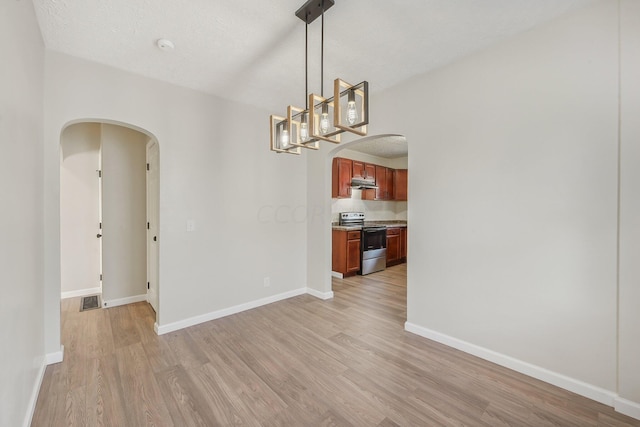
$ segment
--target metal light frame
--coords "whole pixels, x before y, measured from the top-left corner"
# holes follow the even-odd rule
[[[305,109],[300,108],[289,105],[287,109],[287,118],[275,115],[270,115],[270,149],[278,153],[301,154],[301,148],[319,150],[319,140],[327,141],[336,144],[340,143],[340,136],[344,131],[363,136],[367,135],[367,125],[369,121],[368,96],[368,82],[364,81],[356,85],[352,85],[338,78],[334,82],[334,96],[330,98],[324,98],[324,12],[334,5],[334,0],[309,0],[295,12],[296,16],[305,22],[305,93],[308,93],[308,25],[318,17],[322,17],[321,58],[321,94],[309,94]],[[350,125],[343,116],[343,112],[347,109],[341,105],[346,96],[347,101],[351,96],[355,99],[360,122]],[[303,114],[307,114],[309,137],[308,141],[302,142],[300,135]],[[320,131],[320,117],[325,108],[329,118],[329,129],[325,134]],[[282,148],[280,137],[286,126],[290,139],[286,148]]]
[[[338,78],[334,82],[334,124],[336,128],[362,136],[367,136],[367,125],[369,121],[368,96],[368,82],[364,81],[356,85],[352,85]],[[343,101],[346,97],[348,103],[349,95],[353,96],[359,114],[360,121],[352,125],[342,119],[347,116],[342,111],[347,109],[343,107]]]
[[[311,132],[312,126],[310,114],[308,110],[289,105],[287,109],[287,118],[290,129],[289,130],[290,135],[295,135],[295,141],[291,138],[290,144],[296,147],[318,150],[319,148],[319,139],[313,137]],[[302,141],[300,134],[303,114],[307,114],[307,122],[309,133],[309,139],[306,141]],[[293,133],[292,131],[296,130],[297,125],[297,132]]]
[[[280,136],[285,127],[289,133],[290,137],[293,135],[292,130],[296,130],[294,124],[289,121],[287,117],[283,117],[275,115],[270,115],[270,149],[275,152],[280,153],[294,154],[299,155],[301,152],[301,148],[290,143],[286,149],[281,146],[281,140]]]

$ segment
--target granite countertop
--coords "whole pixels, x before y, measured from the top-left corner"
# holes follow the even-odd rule
[[[376,221],[365,221],[364,226],[385,226],[388,228],[403,227],[407,227],[407,221],[399,220],[380,220]],[[332,230],[349,231],[354,231],[361,230],[363,226],[342,226],[337,223],[339,222],[332,222]]]

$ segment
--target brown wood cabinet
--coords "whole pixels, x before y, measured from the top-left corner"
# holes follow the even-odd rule
[[[391,227],[387,229],[387,259],[386,263],[388,267],[406,262],[407,252],[407,227]]]
[[[378,188],[374,189],[363,189],[361,195],[362,200],[394,200],[407,201],[407,169],[394,169],[357,160],[337,157],[333,159],[332,170],[332,198],[351,198],[352,194],[351,182],[353,178],[373,180]]]
[[[395,193],[394,191],[395,200],[400,201],[407,201],[408,197],[408,174],[407,169],[398,169],[394,171],[395,177]]]
[[[408,237],[407,229],[405,226],[404,228],[400,228],[400,256],[402,261],[406,263],[407,251],[407,235]]]
[[[387,258],[386,262],[387,266],[395,265],[401,263],[401,228],[387,228]]]
[[[334,158],[332,166],[332,198],[351,198],[351,184],[353,169],[353,160],[342,158]]]
[[[353,165],[352,174],[352,178],[367,179],[375,181],[375,165],[356,160],[353,160]]]
[[[332,230],[332,270],[341,273],[345,276],[355,275],[360,269],[360,249],[361,235],[360,231]]]
[[[394,170],[390,168],[385,167],[376,165],[376,186],[378,187],[375,191],[375,200],[394,200]]]

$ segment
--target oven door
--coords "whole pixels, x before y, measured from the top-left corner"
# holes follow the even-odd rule
[[[359,272],[361,275],[365,275],[386,269],[386,227],[369,227],[367,228],[363,228],[361,236],[361,268]]]
[[[376,250],[386,248],[386,227],[364,227],[362,230],[362,237],[361,235],[362,246],[361,247],[363,252],[365,251]]]

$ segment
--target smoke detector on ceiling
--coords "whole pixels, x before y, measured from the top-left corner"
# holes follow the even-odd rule
[[[175,48],[174,43],[167,39],[158,39],[156,45],[157,43],[158,48],[164,51],[171,51]]]

